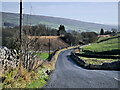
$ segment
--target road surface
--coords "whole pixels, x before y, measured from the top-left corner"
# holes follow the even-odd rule
[[[59,54],[58,59],[56,63],[56,68],[52,75],[51,76],[50,82],[49,80],[48,83],[45,87],[46,88],[118,88],[118,81],[119,83],[118,75],[118,71],[114,71],[100,70],[90,70],[84,69],[75,64],[75,63],[70,57],[70,52],[74,49],[70,50],[63,51]]]

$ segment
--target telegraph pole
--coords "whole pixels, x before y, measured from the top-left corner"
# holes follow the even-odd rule
[[[49,40],[49,61],[50,59],[50,38]]]
[[[22,0],[20,0],[20,38],[19,36],[20,40],[20,53],[22,50]]]

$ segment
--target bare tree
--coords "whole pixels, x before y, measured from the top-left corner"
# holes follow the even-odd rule
[[[35,61],[35,57],[34,52],[38,51],[37,50],[36,46],[37,47],[38,47],[39,49],[40,45],[38,41],[38,37],[37,39],[36,36],[36,31],[34,31],[34,35],[36,37],[33,38],[29,38],[30,34],[30,30],[29,26],[25,27],[23,30],[22,45],[22,61],[24,68],[28,69],[30,72],[33,68],[33,66]]]

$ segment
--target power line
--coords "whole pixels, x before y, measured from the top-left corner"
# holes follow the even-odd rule
[[[32,10],[32,6],[30,2],[30,27],[31,25],[31,20]]]

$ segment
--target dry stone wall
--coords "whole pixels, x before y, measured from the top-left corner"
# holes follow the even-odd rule
[[[20,60],[19,59],[19,55],[17,51],[13,49],[9,49],[6,47],[1,47],[0,50],[0,66],[1,64],[4,69],[8,67],[14,67],[14,69],[17,65],[18,66]]]
[[[76,63],[82,67],[87,69],[91,69],[102,70],[119,70],[120,72],[120,61],[119,60],[111,63],[104,63],[101,65],[96,65],[88,64],[77,56],[74,52],[71,52],[71,56]]]

